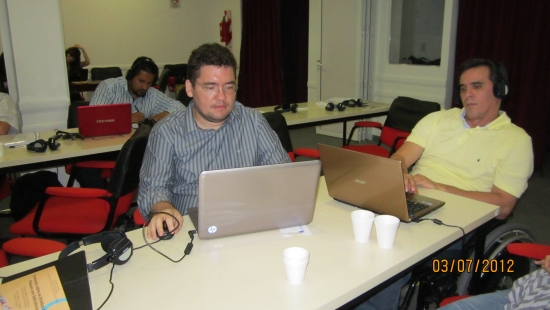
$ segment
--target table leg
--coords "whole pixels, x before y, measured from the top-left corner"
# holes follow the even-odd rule
[[[346,144],[347,136],[346,132],[347,134],[347,123],[345,120],[343,123],[343,133],[342,133],[343,135],[342,146],[345,146]]]

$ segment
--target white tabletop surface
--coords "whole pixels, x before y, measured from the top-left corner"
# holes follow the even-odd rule
[[[358,296],[418,262],[461,236],[460,229],[436,225],[430,221],[418,223],[401,223],[393,249],[378,248],[374,226],[368,243],[355,243],[349,214],[356,208],[336,201],[328,196],[323,176],[320,181],[314,220],[308,225],[312,235],[283,238],[278,230],[210,240],[200,240],[196,236],[192,253],[179,263],[172,263],[149,248],[137,249],[128,263],[114,268],[113,281],[115,286],[113,294],[103,309],[210,309],[214,308],[237,309],[334,309],[352,300]],[[499,207],[434,190],[421,189],[421,194],[445,201],[446,205],[428,216],[442,221],[447,224],[462,226],[467,233],[496,216]],[[293,246],[305,247],[311,254],[304,282],[298,286],[287,283],[282,257],[283,249]],[[182,231],[172,239],[155,244],[156,248],[175,259],[182,257],[186,244],[190,241],[187,231],[194,228],[186,215]],[[109,279],[110,265],[89,274],[89,278],[94,307],[98,307],[107,296],[110,289]],[[57,253],[0,269],[0,276],[6,276],[56,259]],[[89,263],[104,254],[99,244],[84,247]],[[127,233],[136,247],[144,244],[141,229]]]
[[[28,151],[26,147],[4,148],[4,155],[0,157],[0,168],[12,167],[62,159],[103,153],[120,150],[125,142],[131,137],[132,133],[113,136],[95,137],[87,138],[83,140],[79,139],[73,140],[66,140],[60,139],[56,141],[60,143],[58,150],[53,151],[48,148],[45,152],[41,153]],[[51,137],[55,135],[55,131],[40,132],[38,137],[46,141]],[[78,129],[69,129],[63,131],[70,132],[78,132]]]
[[[296,113],[288,112],[282,113],[286,120],[288,126],[307,124],[316,122],[329,121],[338,122],[346,118],[355,118],[363,116],[367,117],[367,115],[387,112],[391,104],[377,103],[369,101],[364,101],[364,107],[348,107],[343,111],[338,111],[336,107],[333,111],[329,111],[325,110],[326,102],[314,102],[298,103],[298,108]],[[268,106],[270,107],[255,108],[261,112],[274,112],[274,106]]]

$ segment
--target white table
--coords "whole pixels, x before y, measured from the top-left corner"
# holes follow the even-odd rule
[[[172,263],[147,247],[136,251],[130,261],[125,265],[115,267],[113,277],[115,289],[104,309],[216,309],[334,309],[350,301],[459,238],[462,234],[459,229],[436,225],[429,221],[400,225],[394,247],[390,249],[379,248],[376,241],[376,232],[373,227],[369,243],[362,244],[354,242],[350,213],[356,208],[336,201],[328,196],[325,181],[321,178],[313,222],[308,226],[313,235],[282,238],[278,230],[211,240],[201,240],[196,237],[192,254],[179,263]],[[499,212],[496,206],[434,190],[421,189],[421,194],[445,201],[447,205],[430,214],[429,218],[437,218],[448,224],[462,226],[467,233],[495,217]],[[292,246],[299,246],[310,250],[310,260],[304,283],[297,285],[287,283],[282,258],[283,249]],[[94,307],[98,307],[107,296],[110,289],[109,278],[110,266],[90,273],[89,277]],[[171,240],[158,243],[157,248],[174,259],[181,257],[189,238],[187,231],[194,228],[186,215],[182,231]],[[53,254],[0,269],[0,276],[6,276],[56,259],[57,255]],[[99,244],[84,247],[89,262],[104,255]],[[144,244],[140,229],[127,234],[136,247]]]
[[[307,127],[342,122],[343,126],[343,141],[345,142],[347,138],[347,122],[353,120],[363,119],[365,118],[386,115],[390,108],[390,104],[371,102],[373,101],[364,101],[364,107],[348,107],[343,111],[339,111],[335,108],[332,112],[325,109],[326,104],[318,104],[314,102],[298,103],[298,108],[296,113],[288,112],[282,113],[290,129]],[[256,109],[261,112],[273,112],[275,107],[273,106],[257,108]]]
[[[65,140],[61,139],[57,140],[61,145],[57,150],[53,151],[48,148],[45,152],[41,153],[28,151],[26,147],[4,148],[4,156],[0,156],[0,169],[7,168],[19,169],[22,166],[28,166],[41,163],[52,164],[49,166],[54,166],[56,161],[61,161],[73,158],[110,152],[120,150],[125,142],[131,137],[132,133],[123,135],[109,136],[71,140]],[[48,131],[39,133],[39,137],[47,142],[48,138],[55,135],[55,131]],[[78,132],[78,129],[69,129],[63,131],[70,132]]]

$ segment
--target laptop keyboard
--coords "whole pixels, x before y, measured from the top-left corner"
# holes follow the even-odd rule
[[[424,209],[428,208],[430,206],[425,204],[424,204],[408,200],[407,201],[407,205],[409,216],[411,216],[411,217]]]

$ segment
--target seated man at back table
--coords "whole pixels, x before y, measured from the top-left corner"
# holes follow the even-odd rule
[[[20,132],[20,114],[18,109],[15,103],[9,95],[5,93],[0,92],[0,135],[15,134]]]
[[[122,103],[131,103],[132,107],[132,123],[138,123],[146,118],[156,121],[160,120],[169,114],[179,109],[184,108],[183,104],[176,100],[170,98],[156,89],[151,87],[155,84],[158,78],[158,67],[151,58],[145,57],[138,57],[127,72],[126,77],[118,77],[105,80],[98,85],[90,102],[90,105],[117,104]]]
[[[193,51],[188,61],[188,78],[185,84],[187,95],[193,98],[188,107],[174,112],[154,126],[150,135],[141,170],[138,203],[140,212],[149,222],[147,233],[149,238],[154,239],[163,234],[163,221],[167,224],[169,230],[177,233],[181,228],[187,208],[197,206],[198,198],[198,177],[203,171],[285,163],[291,162],[288,154],[282,146],[280,140],[261,113],[236,101],[236,60],[228,49],[216,43],[202,45]]]
[[[417,186],[435,189],[500,206],[500,213],[497,219],[505,219],[512,211],[517,200],[527,188],[527,182],[533,171],[533,155],[531,139],[525,131],[512,123],[504,111],[500,111],[502,101],[506,99],[508,94],[508,75],[503,64],[484,59],[468,59],[457,70],[458,86],[455,99],[463,105],[462,109],[455,108],[432,113],[424,117],[414,128],[411,134],[401,148],[390,157],[401,161],[406,192],[418,193]],[[406,285],[409,274],[395,281],[356,309],[397,309],[402,285]],[[441,255],[448,257],[460,252],[461,243],[459,239]],[[415,164],[410,174],[408,169]]]

